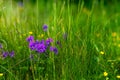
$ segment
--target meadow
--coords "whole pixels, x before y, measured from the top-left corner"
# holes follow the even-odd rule
[[[68,0],[47,0],[47,3],[43,0],[38,0],[34,3],[30,3],[29,0],[23,0],[23,2],[18,2],[11,0],[0,0],[0,80],[119,80],[120,78],[120,11],[119,7],[120,3],[119,2],[109,3],[105,5],[103,0],[99,2],[93,0],[91,7],[86,6],[84,0],[77,3],[73,3]]]

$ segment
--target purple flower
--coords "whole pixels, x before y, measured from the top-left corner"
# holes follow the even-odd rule
[[[50,51],[55,52],[53,53],[58,54],[58,49],[56,47],[52,47],[51,45],[50,50]]]
[[[8,55],[8,52],[3,52],[3,54],[2,54],[5,59]]]
[[[35,50],[36,46],[36,43],[31,41],[29,44],[29,47],[31,50]]]
[[[53,51],[54,47],[50,46],[50,51]]]
[[[36,49],[37,52],[42,53],[46,51],[46,46],[43,44],[39,44],[41,43],[37,44]]]
[[[1,42],[0,44],[0,49],[3,48]]]
[[[29,42],[34,41],[34,37],[33,36],[29,36],[26,40]]]
[[[34,42],[31,41],[29,44],[29,48],[32,50],[34,50],[40,53],[42,53],[46,51],[46,47],[44,43],[44,40],[39,41],[37,40]]]
[[[40,44],[44,44],[45,42],[46,41],[42,40],[41,39]]]
[[[53,41],[53,39],[51,38],[46,39],[48,40],[40,40],[42,41],[37,40],[35,41],[33,36],[30,36],[26,39],[29,43],[29,47],[30,49],[35,51],[39,53],[46,53],[48,48],[49,48],[50,47],[50,52],[51,51],[55,53],[56,54],[58,54],[58,49],[56,47],[52,47],[51,45],[51,48],[50,45]],[[59,44],[59,43],[58,42],[58,44]],[[32,57],[32,56],[31,55],[31,57]]]
[[[53,43],[53,39],[52,38],[48,38],[46,41],[46,45],[49,46],[52,41]]]
[[[14,57],[14,51],[13,50],[10,54],[9,52],[9,55],[11,58]]]
[[[58,49],[55,47],[54,46],[53,52],[56,54],[58,54]]]
[[[43,25],[43,30],[46,31],[47,31],[48,27],[47,25]]]
[[[35,44],[39,44],[40,42],[41,41],[37,40],[36,39]]]

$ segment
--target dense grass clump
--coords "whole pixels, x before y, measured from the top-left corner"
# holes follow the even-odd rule
[[[120,79],[120,31],[120,16],[119,3],[115,2],[113,4],[109,3],[106,5],[104,4],[104,0],[98,2],[93,0],[91,3],[91,7],[85,6],[86,4],[84,0],[77,3],[73,3],[68,0],[51,0],[46,2],[43,0],[37,0],[33,4],[26,0],[22,2],[11,0],[1,0],[0,3],[0,80],[109,80],[116,80]]]

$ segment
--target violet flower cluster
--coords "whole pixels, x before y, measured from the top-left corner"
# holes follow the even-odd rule
[[[30,36],[26,39],[29,43],[29,48],[33,51],[35,51],[39,53],[45,53],[50,50],[51,51],[55,53],[56,54],[58,54],[58,49],[55,47],[51,46],[51,44],[53,41],[53,39],[51,38],[46,39],[48,40],[34,40],[34,37],[32,36]]]
[[[2,53],[3,57],[3,58],[7,58],[8,56],[12,58],[13,58],[15,53],[13,52],[15,51],[10,52],[6,52],[8,51]]]
[[[9,51],[4,51],[3,48],[2,44],[0,42],[0,48],[2,52],[2,57],[5,58],[9,57],[13,58],[15,54],[14,51],[8,52]]]

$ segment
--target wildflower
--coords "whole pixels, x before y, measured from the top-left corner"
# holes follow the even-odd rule
[[[2,44],[0,42],[0,50],[2,48]]]
[[[36,43],[31,41],[29,44],[29,48],[32,50],[35,50],[36,45],[34,44]]]
[[[109,73],[105,72],[103,74],[105,77],[109,75],[107,74]]]
[[[53,39],[52,38],[48,38],[46,41],[46,45],[49,46],[52,41],[53,43]]]
[[[40,44],[45,44],[45,42],[46,41],[42,40],[41,39]]]
[[[120,79],[120,75],[115,76],[119,79]]]
[[[44,36],[44,34],[41,34],[41,38],[45,37]]]
[[[32,33],[34,32],[29,32],[30,35],[34,34]]]
[[[117,35],[116,31],[115,33],[114,31],[112,34],[112,37],[116,37]]]
[[[120,44],[118,44],[118,47],[120,47]]]
[[[0,77],[4,76],[3,75],[3,73],[0,73]]]
[[[34,37],[33,36],[29,36],[26,40],[29,42],[34,41]]]
[[[56,47],[52,47],[51,45],[50,50],[50,51],[55,52],[53,53],[58,54],[58,49]]]
[[[58,49],[56,48],[54,48],[53,51],[55,54],[58,54]]]
[[[9,55],[11,58],[14,57],[14,51],[13,50],[10,54],[9,52]]]
[[[37,40],[36,39],[35,44],[39,44],[40,42],[41,41]]]
[[[106,54],[102,51],[100,51],[100,54],[103,54],[101,55]]]
[[[46,47],[44,43],[44,40],[38,41],[37,39],[34,43],[32,40],[29,44],[29,48],[32,50],[34,50],[40,53],[42,53],[46,51]]]
[[[3,56],[5,59],[8,55],[8,52],[3,52]]]
[[[48,40],[43,40],[39,41],[39,40],[34,41],[34,37],[32,36],[30,36],[26,39],[29,43],[29,47],[30,49],[35,51],[39,53],[45,53],[49,47],[50,45],[53,41],[53,39],[51,38],[46,39]],[[55,52],[53,53],[58,54],[58,49],[55,47],[50,47],[50,51]],[[32,56],[31,55],[31,57],[32,57]]]
[[[50,46],[50,51],[53,51],[54,47]]]
[[[43,44],[39,44],[41,43],[37,44],[36,51],[40,53],[42,53],[46,51],[46,46]]]
[[[43,30],[46,31],[47,31],[48,27],[47,25],[43,25]]]

